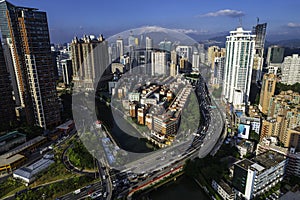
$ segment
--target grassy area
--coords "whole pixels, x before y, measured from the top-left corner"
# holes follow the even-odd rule
[[[192,92],[189,96],[184,107],[182,112],[180,124],[179,128],[179,132],[182,131],[187,131],[190,129],[191,132],[195,132],[198,128],[201,122],[201,117],[200,113],[198,100],[195,94],[195,93]]]
[[[69,148],[67,154],[69,157],[70,162],[75,166],[81,169],[94,170],[94,160],[93,156],[89,153],[85,146],[83,145],[81,141],[74,141],[73,146],[73,148]]]
[[[57,180],[80,176],[80,175],[69,172],[65,167],[63,163],[59,160],[58,160],[50,166],[49,167],[44,173],[40,174],[36,180],[30,185],[33,187],[49,182],[55,181]]]

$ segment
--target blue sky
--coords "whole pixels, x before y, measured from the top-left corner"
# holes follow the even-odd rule
[[[80,36],[83,34],[97,34],[104,33],[104,37],[127,29],[150,25],[161,26],[166,28],[179,29],[185,32],[191,32],[201,35],[215,35],[215,33],[223,33],[236,28],[239,24],[239,18],[241,18],[243,27],[250,30],[252,26],[256,24],[256,18],[259,17],[261,22],[268,22],[267,37],[274,40],[277,39],[300,38],[300,1],[296,0],[192,0],[150,0],[146,1],[140,0],[82,0],[13,0],[9,1],[15,5],[34,7],[47,12],[51,38],[51,42],[69,42],[75,35]]]

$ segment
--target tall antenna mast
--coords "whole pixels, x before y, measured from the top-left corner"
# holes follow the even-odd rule
[[[257,26],[259,23],[259,17],[257,17]]]
[[[239,17],[239,26],[242,27],[242,19],[243,18]]]

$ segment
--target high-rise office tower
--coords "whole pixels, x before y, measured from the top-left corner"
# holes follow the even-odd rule
[[[253,59],[255,51],[255,35],[251,35],[251,31],[245,31],[241,26],[235,30],[230,32],[230,36],[227,36],[226,47],[226,51],[225,72],[223,88],[223,94],[225,99],[231,104],[234,100],[235,96],[235,91],[243,96],[241,104],[245,103],[246,104],[248,103],[249,95],[250,91],[251,77],[253,63]]]
[[[61,60],[62,71],[62,75],[63,81],[65,84],[70,85],[71,83],[72,78],[73,74],[72,61],[71,59],[63,59],[65,60]]]
[[[266,31],[267,23],[260,24],[258,22],[257,25],[253,27],[252,35],[256,35],[255,40],[255,51],[252,75],[252,82],[255,83],[261,80],[262,73],[263,69],[263,61],[264,47],[266,35]]]
[[[77,90],[82,91],[94,91],[98,83],[96,79],[101,77],[107,68],[109,64],[108,47],[107,40],[106,42],[101,34],[97,39],[93,36],[89,36],[85,35],[82,39],[74,38],[71,44],[72,54],[73,78],[74,85]]]
[[[267,66],[274,65],[281,65],[283,61],[284,57],[284,53],[285,49],[282,47],[275,45],[268,47],[267,58]]]
[[[263,77],[263,79],[260,96],[259,107],[260,111],[266,115],[268,114],[268,110],[270,99],[273,95],[274,95],[275,91],[277,76],[274,74],[265,74]]]
[[[207,53],[207,64],[213,66],[214,61],[214,57],[216,56],[214,56],[216,51],[219,51],[220,48],[217,46],[210,46],[209,48],[208,46]],[[212,68],[213,70],[213,67]]]
[[[147,36],[146,39],[146,50],[151,50],[153,47],[153,42],[152,38],[151,38]]]
[[[193,54],[192,61],[192,67],[194,71],[199,71],[200,67],[200,54],[199,56],[198,52],[194,52]]]
[[[121,59],[124,54],[124,49],[123,40],[122,38],[118,38],[116,41],[116,55],[118,60],[118,58]]]
[[[13,100],[11,82],[10,84],[9,74],[7,70],[5,61],[2,47],[1,40],[0,41],[0,95],[0,131],[5,130],[9,128],[10,124],[16,120],[15,111],[15,105]]]
[[[134,36],[132,31],[131,31],[129,36],[128,39],[128,44],[129,48],[131,46],[133,46],[131,47],[136,46],[135,43],[136,38]]]
[[[152,52],[151,59],[152,76],[159,75],[167,75],[167,53],[162,51],[155,51],[157,52]]]
[[[213,81],[213,85],[218,88],[218,87],[222,86],[224,79],[224,73],[225,61],[225,57],[217,57],[215,58],[214,67],[214,72]]]
[[[60,123],[60,106],[56,91],[56,84],[54,76],[54,68],[51,54],[49,34],[47,19],[46,13],[33,8],[28,8],[15,6],[4,0],[0,2],[0,27],[3,40],[5,47],[5,56],[8,63],[9,71],[12,77],[14,93],[17,105],[22,107],[25,111],[26,117],[28,123],[37,125],[45,129],[53,127]]]
[[[211,66],[212,70],[214,70],[215,58],[225,57],[223,56],[225,56],[225,52],[226,52],[225,48],[221,48],[217,46],[210,46],[209,48],[208,46],[207,53],[207,60],[206,64],[210,66]]]
[[[288,56],[284,58],[284,62],[282,64],[281,70],[282,74],[281,81],[282,83],[290,85],[300,82],[300,56],[297,54],[293,54],[292,56]]]
[[[148,35],[145,40],[146,51],[145,54],[145,63],[150,63],[151,61],[151,52],[153,48],[153,42],[152,37],[151,39]]]
[[[177,71],[178,65],[178,58],[177,54],[175,50],[172,50],[171,52],[171,56],[170,71],[170,76],[171,76],[175,77],[178,73],[178,69]]]

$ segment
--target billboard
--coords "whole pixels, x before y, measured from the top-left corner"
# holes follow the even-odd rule
[[[239,124],[238,129],[238,138],[249,139],[250,131],[250,125],[244,124]]]

